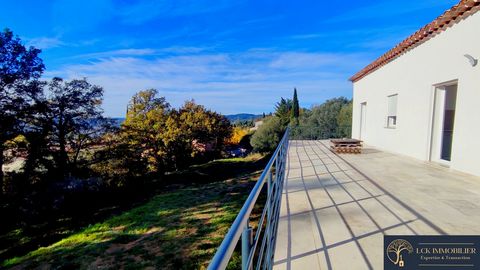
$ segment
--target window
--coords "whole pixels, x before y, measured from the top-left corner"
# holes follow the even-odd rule
[[[387,127],[392,128],[396,127],[397,117],[397,104],[398,94],[394,94],[387,97],[388,101],[388,105],[387,122]]]

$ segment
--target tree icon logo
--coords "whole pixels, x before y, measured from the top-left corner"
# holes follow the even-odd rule
[[[406,240],[402,239],[396,239],[389,244],[387,248],[387,256],[390,261],[394,264],[401,268],[404,267],[405,263],[403,259],[402,252],[407,251],[409,254],[413,252],[413,248],[411,244]]]

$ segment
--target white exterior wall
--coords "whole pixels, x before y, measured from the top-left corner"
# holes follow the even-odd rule
[[[367,102],[366,133],[362,138],[366,144],[374,146],[384,150],[406,155],[423,160],[430,160],[430,144],[431,140],[435,85],[454,80],[458,80],[457,98],[450,168],[480,176],[480,63],[473,68],[463,54],[471,54],[475,59],[480,59],[480,11],[454,25],[427,41],[366,76],[353,84],[353,113],[352,138],[359,138],[360,130],[360,106],[361,102]],[[395,129],[386,128],[387,104],[387,96],[398,93],[397,114],[397,124]]]

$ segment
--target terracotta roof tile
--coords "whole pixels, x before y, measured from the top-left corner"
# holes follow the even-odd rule
[[[480,0],[462,0],[456,5],[446,11],[440,16],[430,23],[426,25],[410,36],[398,44],[392,49],[358,72],[348,80],[353,82],[357,81],[398,57],[402,54],[412,49],[438,34],[457,22],[471,15],[480,10]]]

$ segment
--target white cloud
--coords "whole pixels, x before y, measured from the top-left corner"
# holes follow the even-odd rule
[[[164,48],[160,50],[161,52],[172,53],[184,54],[197,53],[210,49],[212,48],[197,47],[187,46],[173,46],[171,47]]]
[[[351,69],[350,63],[358,62],[363,56],[360,54],[352,54],[344,53],[346,54],[330,53],[308,53],[288,52],[280,55],[274,60],[270,64],[270,66],[275,68],[290,69],[320,69],[328,67],[332,67],[336,69]]]
[[[323,33],[312,33],[308,34],[300,34],[291,36],[290,38],[295,39],[313,39],[322,38],[328,36],[327,34]]]
[[[271,111],[275,102],[281,97],[291,97],[293,86],[298,88],[302,106],[320,103],[327,98],[343,95],[350,96],[351,88],[347,78],[370,61],[370,56],[359,54],[343,54],[296,52],[280,52],[258,49],[239,53],[190,54],[156,57],[145,59],[135,55],[100,58],[85,64],[68,65],[56,71],[47,72],[46,76],[60,76],[68,79],[86,77],[94,83],[104,87],[105,91],[104,107],[107,115],[114,116],[124,115],[126,105],[132,95],[137,91],[149,88],[155,88],[175,106],[181,105],[184,101],[192,98],[206,106],[222,113],[252,112],[258,113]]]
[[[25,37],[26,45],[29,46],[33,46],[40,49],[44,50],[61,47],[77,47],[90,46],[95,44],[100,41],[97,39],[79,40],[75,42],[76,43],[63,41],[60,34],[59,36],[53,37],[39,37],[31,38]]]
[[[155,54],[156,51],[154,49],[150,49],[146,48],[147,49],[123,49],[108,51],[91,53],[78,55],[73,58],[77,58],[96,59],[99,58],[115,57],[120,56],[142,56]]]
[[[70,57],[76,59],[101,59],[118,57],[145,56],[159,56],[163,55],[176,54],[193,54],[201,52],[206,50],[209,48],[176,46],[171,46],[173,47],[168,47],[159,49],[143,48],[139,49],[135,48],[126,49],[122,49],[107,51],[90,53],[82,54]]]
[[[38,38],[33,38],[27,39],[27,46],[33,46],[37,48],[45,50],[48,49],[63,46],[66,44],[57,37],[36,37]]]

